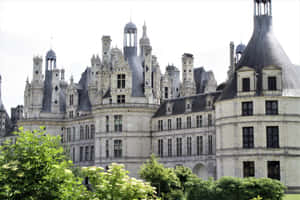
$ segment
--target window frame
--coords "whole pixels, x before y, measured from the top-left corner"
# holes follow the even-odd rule
[[[242,116],[252,116],[253,114],[253,102],[251,101],[245,101],[247,102],[242,102]]]
[[[244,161],[243,164],[243,176],[244,178],[249,177],[255,177],[255,162],[253,161]]]
[[[242,133],[243,137],[242,136],[243,143],[242,143],[243,145],[243,149],[253,149],[254,147],[254,128],[252,127],[243,127],[242,129],[243,135]]]
[[[267,148],[280,148],[279,143],[279,127],[277,126],[267,126],[266,128],[266,132]]]

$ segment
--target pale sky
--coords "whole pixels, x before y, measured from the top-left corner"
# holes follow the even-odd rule
[[[240,42],[247,44],[252,34],[253,28],[253,0],[130,0],[79,0],[75,1],[67,0],[34,0],[30,1],[24,0],[0,0],[0,73],[2,77],[2,99],[9,114],[10,108],[23,103],[25,84],[27,76],[31,81],[33,64],[32,59],[34,55],[41,55],[44,59],[47,51],[52,47],[57,54],[57,66],[66,70],[66,81],[73,75],[76,83],[85,68],[90,65],[90,59],[94,53],[101,55],[101,35],[110,35],[112,39],[112,45],[122,49],[124,25],[131,20],[138,26],[138,39],[142,34],[142,24],[146,21],[148,33],[153,50],[157,58],[163,73],[167,64],[172,63],[181,70],[181,55],[186,52],[194,54],[195,62],[195,67],[204,66],[206,70],[212,70],[219,84],[226,80],[229,63],[229,43],[233,40],[237,46]],[[300,64],[300,0],[273,0],[273,22],[275,34],[293,63]]]

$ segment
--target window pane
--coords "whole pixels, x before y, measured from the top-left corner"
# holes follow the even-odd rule
[[[248,78],[243,78],[242,81],[242,90],[243,92],[247,92],[250,91],[250,79]]]

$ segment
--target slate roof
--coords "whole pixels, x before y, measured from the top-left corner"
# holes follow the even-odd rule
[[[90,100],[88,94],[88,82],[90,78],[91,74],[91,69],[89,68],[87,68],[83,74],[82,72],[81,78],[78,84],[78,90],[77,88],[79,99],[79,105],[78,109],[82,111],[91,111],[91,105]]]
[[[283,49],[273,33],[272,20],[272,16],[261,15],[263,16],[254,16],[254,29],[253,34],[240,60],[237,65],[236,70],[240,69],[241,67],[246,66],[254,69],[258,75],[257,80],[257,88],[256,95],[262,95],[262,71],[263,67],[271,65],[281,67],[282,69],[282,78],[283,96],[300,96],[300,67],[292,64],[290,60]],[[221,100],[230,99],[235,97],[237,92],[237,77],[236,72],[232,75],[227,82],[222,94],[219,99]]]
[[[175,115],[184,114],[186,111],[186,100],[190,100],[192,103],[191,108],[191,112],[199,112],[207,110],[206,103],[207,97],[210,96],[212,97],[214,103],[217,99],[221,93],[222,92],[216,91],[218,92],[200,94],[193,96],[178,98],[164,101],[160,106],[156,113],[155,112],[154,118],[158,117],[167,116],[167,107],[167,103],[171,103],[172,105],[172,113],[168,115]]]
[[[198,67],[200,68],[195,68],[194,71],[194,78],[196,86],[196,94],[199,94],[204,93],[205,88],[212,72],[211,71],[207,72],[205,70],[203,67]]]

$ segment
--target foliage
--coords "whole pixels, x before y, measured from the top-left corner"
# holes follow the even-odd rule
[[[188,189],[189,187],[195,179],[200,179],[194,174],[190,168],[182,166],[176,166],[175,170],[174,171],[179,180],[181,184],[182,189],[184,194]]]
[[[263,198],[258,195],[258,196],[250,200],[263,200]]]
[[[55,200],[66,199],[74,199],[74,200],[82,198],[81,194],[84,190],[84,188],[81,184],[81,180],[74,176],[71,170],[72,162],[66,160],[63,148],[60,144],[60,137],[54,137],[46,134],[41,126],[40,130],[32,131],[25,131],[20,127],[19,132],[15,133],[18,136],[14,145],[7,141],[0,148],[0,199],[17,199],[30,200],[51,199]]]
[[[140,174],[141,178],[142,178],[151,183],[151,185],[157,188],[157,194],[164,199],[178,199],[182,198],[184,192],[180,191],[174,191],[177,190],[182,190],[180,181],[175,172],[174,169],[168,168],[166,168],[161,164],[157,161],[154,155],[152,155],[150,159],[141,168]]]
[[[155,189],[149,183],[145,183],[141,180],[137,179],[128,177],[128,171],[124,170],[124,166],[113,163],[105,173],[104,168],[98,167],[94,167],[82,168],[82,174],[84,177],[88,177],[89,183],[91,190],[87,191],[85,195],[87,199],[92,199],[94,200],[99,199],[103,199],[107,200],[111,199],[116,200],[122,200],[145,199],[155,199]]]
[[[209,200],[213,200],[218,199],[216,193],[215,187],[215,183],[212,178],[207,181],[203,180],[199,178],[196,178],[189,182],[189,184],[190,184],[187,197],[187,200]]]
[[[149,182],[154,186],[158,186],[158,194],[164,199],[177,199],[198,200],[213,200],[217,199],[228,200],[251,200],[249,199],[261,200],[261,198],[265,200],[282,200],[284,194],[285,186],[279,181],[267,178],[246,178],[224,177],[216,181],[212,179],[206,181],[199,178],[193,174],[191,170],[185,167],[176,167],[176,169],[166,168],[156,160],[155,156],[151,156],[150,160],[143,166],[140,172],[141,177]]]

